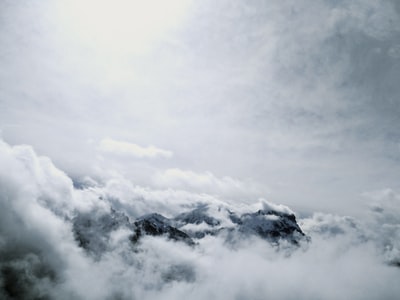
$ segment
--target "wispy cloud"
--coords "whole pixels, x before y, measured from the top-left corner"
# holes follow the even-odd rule
[[[152,146],[143,147],[136,144],[122,141],[118,141],[110,138],[104,138],[99,144],[99,150],[105,152],[112,153],[118,155],[122,155],[131,156],[139,158],[155,158],[159,157],[168,158],[172,157],[173,153],[170,151],[159,148]]]
[[[250,179],[241,180],[227,176],[218,177],[210,171],[200,172],[195,172],[191,170],[184,170],[177,168],[172,168],[156,172],[153,177],[153,182],[156,186],[166,188],[172,188],[214,194],[227,198],[236,199],[248,197],[260,197],[268,195],[268,187],[259,184]]]

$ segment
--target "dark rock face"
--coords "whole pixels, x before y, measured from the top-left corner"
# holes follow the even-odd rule
[[[221,221],[209,215],[208,207],[201,207],[189,212],[181,214],[176,217],[178,228],[187,224],[197,224],[206,223],[210,228],[197,231],[192,230],[187,233],[192,237],[200,239],[207,235],[215,235],[221,232],[228,232],[231,234],[239,233],[243,237],[247,237],[255,235],[261,238],[276,243],[282,238],[295,244],[305,236],[297,222],[294,214],[287,213],[270,210],[260,210],[256,212],[239,215],[229,210],[224,211],[228,218],[232,222],[232,226],[221,226]]]
[[[242,224],[242,221],[240,217],[238,216],[237,215],[237,214],[231,211],[228,211],[229,215],[229,219],[233,222],[232,223],[240,225]]]
[[[218,233],[221,222],[217,219],[209,215],[208,214],[208,207],[204,205],[200,207],[188,212],[182,213],[177,216],[173,219],[175,222],[176,227],[180,228],[188,224],[199,225],[203,223],[208,225],[209,229],[195,230],[184,230],[191,238],[199,239],[203,238],[207,235],[214,235]]]
[[[391,260],[389,263],[390,266],[399,267],[400,269],[400,260],[398,259],[393,259],[395,260]]]
[[[281,239],[285,239],[296,244],[299,237],[305,236],[301,229],[297,223],[294,214],[290,214],[274,211],[260,210],[254,213],[248,213],[241,216],[238,224],[239,228],[238,227],[239,232],[246,234],[255,234],[262,238],[275,242]]]
[[[180,214],[174,218],[174,220],[181,224],[185,225],[186,224],[195,224],[197,225],[203,223],[203,222],[211,226],[216,226],[220,225],[220,221],[211,216],[207,215],[208,206],[202,206],[192,211]]]
[[[130,240],[133,244],[137,244],[141,238],[147,235],[154,236],[163,236],[172,241],[181,242],[191,246],[196,244],[194,240],[203,238],[208,235],[218,235],[222,233],[228,233],[227,241],[237,238],[241,239],[253,236],[257,236],[272,243],[278,243],[281,239],[297,245],[303,239],[307,239],[296,221],[296,217],[292,214],[273,210],[260,210],[256,212],[239,215],[225,208],[211,211],[208,206],[203,205],[193,210],[180,214],[171,219],[165,217],[157,213],[149,214],[138,218],[132,223],[124,213],[111,209],[110,213],[79,214],[73,220],[73,232],[79,245],[90,253],[97,257],[107,250],[110,235],[113,231],[123,228],[131,231]]]
[[[145,235],[158,236],[165,236],[169,239],[176,241],[182,241],[189,245],[193,245],[195,244],[191,238],[184,232],[176,228],[171,225],[172,221],[169,219],[159,214],[155,213],[141,217],[134,222],[136,228],[131,238],[132,242],[138,242],[139,238]]]

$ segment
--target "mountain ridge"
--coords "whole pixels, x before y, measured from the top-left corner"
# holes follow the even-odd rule
[[[144,236],[162,237],[175,242],[182,242],[190,246],[196,246],[200,240],[207,236],[215,236],[225,232],[231,237],[227,241],[235,234],[240,238],[257,237],[273,244],[278,244],[283,240],[297,246],[302,240],[308,239],[298,224],[295,215],[289,211],[280,211],[269,208],[256,211],[239,214],[225,207],[215,209],[209,205],[201,205],[191,210],[181,213],[173,217],[168,218],[159,213],[146,214],[132,220],[123,212],[111,208],[110,213],[94,214],[78,214],[73,219],[73,232],[78,245],[90,253],[99,256],[107,250],[107,242],[113,231],[123,228],[130,232],[129,239],[133,245],[139,244]]]

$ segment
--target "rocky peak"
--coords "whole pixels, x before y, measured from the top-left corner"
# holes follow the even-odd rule
[[[91,253],[98,255],[107,250],[108,239],[113,231],[123,228],[132,232],[130,239],[133,244],[137,244],[141,238],[147,235],[152,236],[163,236],[172,241],[183,242],[191,246],[195,245],[194,240],[199,240],[208,235],[217,235],[223,232],[229,232],[230,237],[235,234],[240,238],[245,238],[253,236],[257,236],[270,242],[277,243],[282,239],[296,244],[305,236],[298,224],[294,213],[277,211],[270,209],[259,210],[252,213],[245,213],[240,215],[226,208],[213,210],[207,205],[202,205],[190,211],[179,214],[173,218],[168,218],[158,213],[153,213],[142,216],[131,222],[127,215],[112,208],[110,212],[80,213],[73,220],[73,229],[75,237],[79,245]]]
[[[141,217],[137,219],[134,223],[136,227],[134,233],[131,237],[131,239],[135,244],[143,235],[160,236],[166,236],[168,239],[176,241],[183,241],[189,245],[193,245],[195,244],[191,238],[184,232],[180,230],[173,226],[171,220],[157,213],[153,213]]]

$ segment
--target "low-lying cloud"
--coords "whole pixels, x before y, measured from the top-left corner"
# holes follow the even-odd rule
[[[364,220],[318,213],[298,221],[304,232],[311,238],[311,242],[302,243],[300,247],[284,243],[278,248],[256,237],[238,241],[233,248],[220,236],[206,236],[193,247],[161,237],[146,236],[135,247],[129,239],[129,233],[124,226],[112,230],[102,238],[105,247],[98,257],[80,247],[73,230],[73,220],[78,215],[89,215],[96,219],[110,212],[111,208],[125,213],[132,221],[142,214],[152,212],[175,215],[199,204],[206,203],[217,207],[223,205],[240,210],[253,209],[245,204],[225,203],[210,195],[171,190],[154,190],[133,185],[128,181],[117,179],[101,185],[93,183],[76,189],[68,176],[54,166],[48,158],[37,156],[30,146],[11,146],[1,141],[0,148],[0,254],[0,296],[4,299],[148,299],[267,299],[396,299],[400,292],[397,282],[400,271],[398,267],[400,222],[395,215],[385,220],[397,206],[399,197],[394,191],[378,193],[379,209],[376,204],[368,218]],[[288,211],[285,207],[264,203],[264,208]]]

